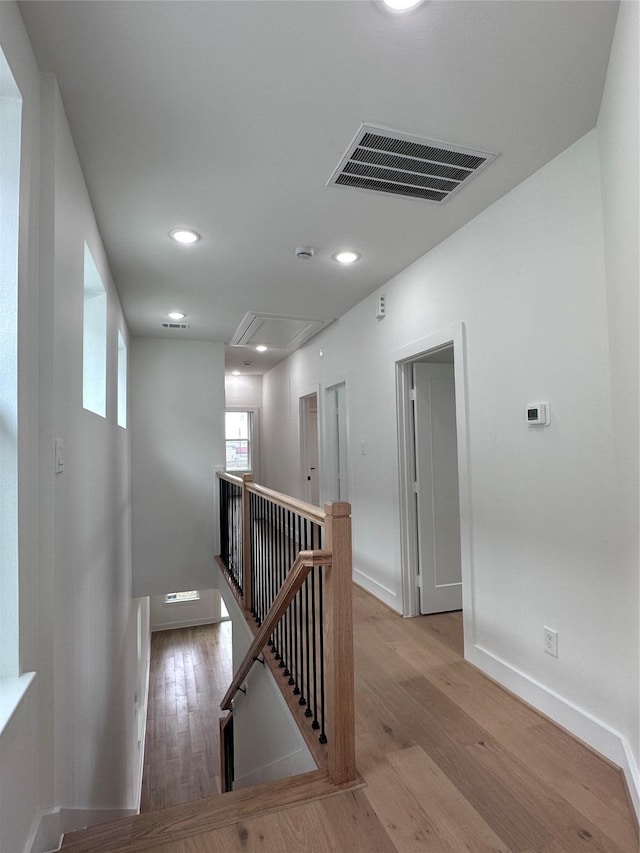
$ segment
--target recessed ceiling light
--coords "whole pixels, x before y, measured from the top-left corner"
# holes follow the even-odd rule
[[[232,373],[233,376],[237,376],[241,375],[241,372],[238,370],[233,370]]]
[[[177,311],[173,311],[166,314],[167,317],[172,320],[177,321],[184,319],[187,315],[185,313]]]
[[[339,252],[333,255],[333,259],[338,262],[342,264],[350,264],[355,262],[361,257],[360,254],[354,251],[349,250]]]
[[[394,12],[407,12],[421,4],[425,0],[382,0],[383,5],[388,9]]]
[[[169,236],[174,240],[182,244],[192,244],[200,240],[200,235],[196,232],[190,229],[177,228],[169,231]]]
[[[256,347],[256,351],[260,352],[264,352],[268,350],[267,346],[263,345],[257,345]]]

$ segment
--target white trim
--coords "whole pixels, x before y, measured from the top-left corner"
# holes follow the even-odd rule
[[[36,816],[22,853],[52,853],[59,850],[65,834],[102,823],[109,823],[138,814],[136,809],[77,809],[59,807],[47,812],[43,812]]]
[[[31,672],[12,678],[0,679],[0,736],[13,716],[23,699],[35,678],[36,672]]]
[[[293,776],[316,769],[315,762],[311,761],[313,766],[309,766],[310,754],[307,749],[298,749],[291,753],[266,764],[233,781],[233,790],[244,788]]]
[[[467,656],[467,645],[475,641],[472,553],[471,474],[467,409],[467,365],[465,328],[463,323],[459,323],[407,344],[391,353],[396,372],[398,432],[398,460],[400,495],[401,559],[403,610],[404,616],[413,616],[419,613],[416,577],[415,551],[412,545],[416,535],[413,513],[409,511],[409,502],[413,497],[413,482],[409,475],[407,450],[410,439],[410,425],[408,421],[409,373],[411,363],[421,356],[449,345],[453,345],[457,432],[458,477],[459,485],[461,559],[465,656]]]
[[[188,619],[177,621],[159,623],[152,626],[151,630],[152,634],[154,632],[173,629],[211,624],[216,624],[222,621],[229,621],[218,618],[204,617],[194,619]],[[180,603],[190,603],[188,602],[177,602]]]
[[[402,615],[402,602],[398,594],[386,587],[360,570],[354,567],[353,572],[353,582],[383,602],[397,613]]]
[[[163,606],[173,606],[177,604],[183,604],[196,603],[200,601],[200,590],[190,590],[190,592],[194,592],[196,594],[188,598],[167,600],[169,595],[179,595],[184,593],[186,591],[167,593],[164,595]]]
[[[258,406],[240,406],[225,406],[225,412],[247,412],[252,415],[251,422],[251,433],[250,437],[251,451],[251,461],[252,465],[250,473],[254,475],[254,482],[261,482],[261,450],[262,446],[261,425],[260,421],[261,415],[261,408]],[[228,473],[242,477],[242,473],[249,473],[246,471],[235,471],[229,470]],[[225,466],[219,469],[226,472],[226,442],[225,445]],[[226,431],[225,433],[225,443],[226,441]]]
[[[622,769],[636,816],[640,819],[640,774],[630,745],[623,735],[589,713],[479,645],[471,644],[465,650],[465,657],[485,674],[513,693]]]

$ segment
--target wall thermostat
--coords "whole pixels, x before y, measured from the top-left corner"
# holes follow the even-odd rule
[[[546,426],[550,424],[549,404],[546,402],[540,402],[527,404],[526,411],[526,421],[529,426]]]

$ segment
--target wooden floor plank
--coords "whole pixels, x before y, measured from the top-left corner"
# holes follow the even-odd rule
[[[231,657],[231,622],[158,632],[152,635],[149,697],[141,805],[142,813],[219,793],[219,757],[218,728],[219,704],[232,678]]]
[[[357,765],[366,786],[355,793],[337,793],[311,773],[300,786],[293,780],[280,801],[249,789],[155,811],[75,839],[69,853],[97,853],[101,850],[160,853],[463,853],[639,853],[637,828],[620,771],[462,660],[462,621],[460,612],[404,620],[362,590],[354,588],[354,609]],[[145,758],[145,789],[155,802],[204,796],[208,764],[217,756],[217,744],[207,735],[217,722],[216,691],[224,691],[230,680],[230,645],[220,633],[186,634],[178,650],[166,631],[157,640],[158,661],[152,658],[152,678]]]

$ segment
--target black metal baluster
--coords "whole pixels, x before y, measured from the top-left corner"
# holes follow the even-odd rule
[[[244,570],[244,554],[243,550],[244,546],[243,531],[243,488],[239,486],[235,488],[235,499],[237,519],[236,538],[236,547],[238,563],[238,573],[241,592],[245,585]]]
[[[327,742],[325,727],[325,692],[324,669],[324,627],[323,586],[323,575],[324,567],[320,567],[319,572],[319,622],[320,632],[319,634],[320,640],[320,713],[321,733],[319,739],[322,744]]]
[[[252,567],[251,582],[251,610],[255,620],[258,615],[258,578],[260,574],[260,567],[264,561],[265,557],[264,528],[264,505],[263,500],[256,495],[255,498],[256,514],[255,527],[255,535],[257,539],[258,549],[258,557]]]
[[[255,594],[256,572],[257,567],[262,555],[262,542],[260,534],[259,517],[260,517],[259,498],[253,494],[251,495],[252,517],[252,524],[253,558],[250,566],[251,580],[250,599],[249,606],[252,614],[255,615]]]
[[[285,649],[286,637],[286,619],[284,614],[278,626],[278,650],[279,668],[285,668],[285,659],[286,653]],[[284,582],[283,567],[285,557],[284,542],[283,544],[283,556],[281,564],[278,567],[278,584],[280,588]],[[284,530],[286,515],[286,511],[283,510],[282,515],[282,522]]]
[[[273,646],[274,658],[279,662],[282,667],[282,656],[281,652],[282,646],[282,618],[276,626],[273,633]],[[278,560],[272,568],[273,586],[273,600],[274,602],[279,591],[280,583],[280,561]],[[278,507],[278,524],[282,525],[282,508]]]
[[[311,604],[312,608],[312,635],[313,657],[313,716],[312,729],[317,730],[321,727],[318,718],[318,630],[317,609],[317,590],[320,567],[314,567],[313,571],[311,593],[312,600]],[[311,548],[314,549],[315,545],[315,525],[311,526]]]
[[[296,683],[297,651],[297,601],[295,596],[291,603],[291,628],[292,632],[291,637],[292,639],[290,664],[289,668],[291,673],[289,683],[293,687]],[[294,512],[292,515],[292,524],[289,530],[289,534],[292,555],[291,566],[296,559],[297,553],[295,534],[297,516]]]
[[[310,623],[309,600],[309,575],[306,576],[304,584],[305,612],[305,634],[306,664],[307,668],[306,675],[307,692],[305,716],[310,717],[312,714],[310,707],[311,701],[311,692],[310,669],[311,665],[310,656]],[[305,550],[308,546],[309,520],[305,520],[304,528]],[[314,572],[312,567],[311,572]]]
[[[230,490],[232,529],[232,543],[231,545],[233,565],[233,572],[237,587],[241,587],[240,570],[238,547],[238,523],[237,488],[234,483]]]
[[[304,606],[304,598],[303,587],[301,587],[298,594],[299,602],[299,649],[300,655],[299,682],[300,692],[299,705],[304,706],[307,702],[305,695],[305,657],[304,634],[304,627],[307,616]],[[300,550],[306,550],[306,520],[298,515],[298,541]]]
[[[291,673],[292,632],[291,619],[292,605],[289,605],[286,612],[286,627],[287,639],[286,648],[285,669],[284,674],[289,677],[289,684],[292,684]],[[288,509],[287,526],[287,552],[288,556],[287,563],[287,571],[289,571],[293,561],[292,559],[293,553],[291,538],[292,520],[292,512]]]
[[[227,511],[226,500],[226,492],[225,487],[226,483],[223,479],[219,479],[220,523],[220,546],[221,558],[224,564],[228,567],[228,563],[226,527],[226,515]]]

